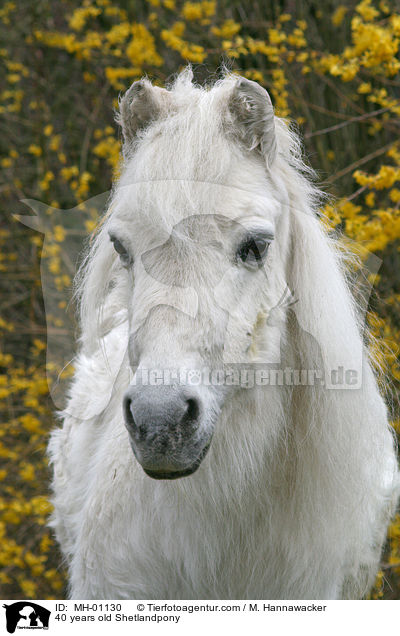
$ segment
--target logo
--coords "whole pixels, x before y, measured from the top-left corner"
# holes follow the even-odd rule
[[[21,601],[8,605],[4,604],[3,606],[6,611],[6,625],[8,633],[13,634],[16,629],[48,629],[49,619],[51,612],[47,609],[39,605],[29,601]]]

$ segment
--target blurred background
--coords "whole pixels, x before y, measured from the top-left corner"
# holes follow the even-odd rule
[[[105,200],[86,201],[110,189],[113,177],[118,175],[120,133],[113,121],[119,95],[144,74],[161,86],[190,61],[198,83],[217,78],[222,64],[263,85],[270,92],[277,115],[292,119],[299,128],[308,160],[317,171],[320,185],[331,197],[321,212],[321,220],[334,232],[358,246],[363,258],[372,253],[379,259],[380,269],[371,279],[374,285],[367,318],[371,334],[370,346],[376,349],[389,389],[386,393],[394,429],[400,433],[398,405],[400,306],[400,9],[398,1],[282,0],[184,2],[180,0],[106,0],[78,2],[74,0],[14,0],[0,4],[0,167],[0,420],[0,598],[52,599],[65,597],[65,572],[52,534],[46,523],[52,508],[48,501],[49,472],[45,452],[49,431],[54,425],[54,405],[46,378],[59,375],[62,355],[73,356],[73,313],[67,314],[72,279],[80,249],[93,230]],[[382,566],[370,598],[400,599],[400,515],[391,526]],[[47,337],[53,346],[63,342],[61,358],[46,356]],[[40,222],[20,223],[13,215],[32,215],[32,209],[40,214]],[[45,312],[41,283],[51,298],[51,311]]]

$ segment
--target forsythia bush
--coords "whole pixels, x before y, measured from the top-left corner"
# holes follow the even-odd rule
[[[40,257],[46,260],[56,291],[67,296],[73,274],[61,251],[66,236],[61,213],[110,188],[113,173],[118,173],[120,138],[113,120],[119,94],[145,73],[160,86],[186,63],[192,63],[198,82],[217,74],[222,64],[264,85],[271,94],[277,115],[295,120],[304,136],[306,151],[331,199],[322,212],[323,221],[358,247],[363,258],[372,253],[382,265],[373,276],[374,290],[370,299],[368,320],[372,335],[382,342],[381,365],[391,385],[390,404],[395,429],[400,432],[396,394],[400,381],[398,358],[400,282],[400,13],[393,0],[318,1],[261,0],[257,4],[223,0],[194,2],[175,0],[62,0],[46,1],[10,0],[0,7],[0,62],[3,78],[0,91],[1,200],[0,241],[1,300],[0,305],[0,454],[2,458],[0,510],[1,598],[61,598],[64,594],[64,576],[54,539],[45,524],[50,511],[45,450],[54,407],[49,396],[46,375],[46,337],[62,337],[66,328],[60,316],[49,317],[46,329],[40,279]],[[372,598],[400,598],[400,515],[391,527],[386,554]],[[43,235],[19,224],[12,214],[30,214],[21,200],[28,198],[46,202],[49,228],[43,253]],[[94,230],[96,213],[86,215],[80,234]],[[49,222],[58,209],[57,221]],[[64,309],[66,300],[57,302]]]

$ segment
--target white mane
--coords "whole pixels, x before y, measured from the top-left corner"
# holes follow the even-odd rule
[[[270,162],[261,154],[245,151],[235,137],[236,123],[225,107],[237,78],[229,75],[209,88],[194,86],[187,70],[168,88],[174,107],[139,131],[131,143],[126,143],[122,173],[76,281],[81,324],[81,350],[62,429],[53,432],[49,450],[55,471],[53,524],[69,566],[72,598],[360,598],[368,591],[376,573],[388,523],[396,501],[399,484],[393,437],[367,354],[363,350],[360,320],[346,278],[342,250],[327,236],[315,214],[322,195],[311,181],[312,171],[302,161],[300,140],[284,121],[275,118],[276,158]],[[240,389],[224,404],[207,457],[194,475],[170,482],[156,481],[146,477],[131,452],[122,414],[122,397],[130,381],[127,354],[131,285],[107,234],[113,222],[141,224],[144,250],[156,231],[166,239],[183,218],[214,213],[224,204],[224,215],[250,198],[257,204],[268,190],[271,202],[282,207],[273,254],[276,264],[272,295],[276,303],[287,285],[297,301],[292,312],[280,309],[276,326],[268,326],[268,310],[252,324],[252,348],[257,353],[280,332],[285,351],[294,368],[319,369],[322,355],[325,370],[341,367],[363,372],[360,388],[331,389],[321,386],[273,386],[259,390]]]

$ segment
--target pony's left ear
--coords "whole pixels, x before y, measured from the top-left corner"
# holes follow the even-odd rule
[[[234,120],[235,129],[235,133],[246,148],[249,150],[259,149],[264,157],[266,162],[267,166],[271,166],[276,154],[276,140],[274,114],[272,103],[269,95],[265,89],[255,82],[244,78],[239,78],[235,83],[229,98],[229,110]]]
[[[165,113],[169,108],[171,101],[171,95],[169,91],[152,85],[150,81],[146,79],[142,79],[133,83],[123,96],[119,104],[119,112],[115,120],[121,125],[125,144],[130,144],[134,139],[140,130],[146,127]]]

